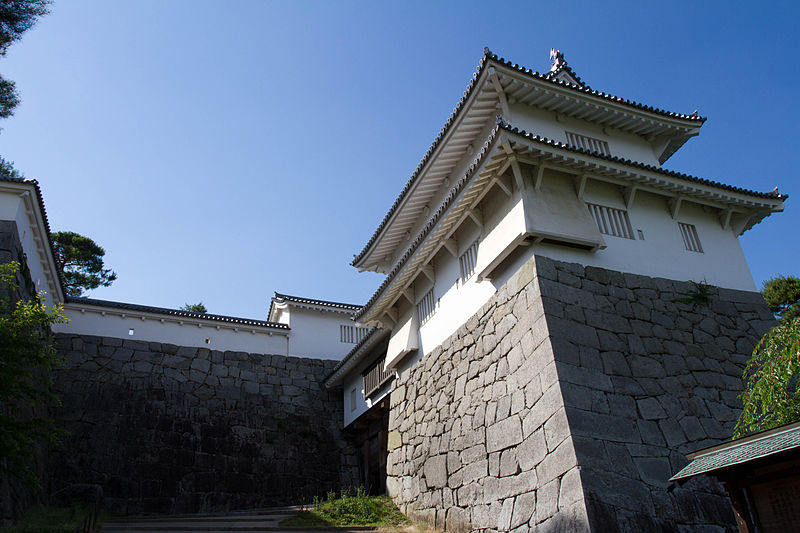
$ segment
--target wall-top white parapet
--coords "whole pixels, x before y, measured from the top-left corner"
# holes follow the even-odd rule
[[[67,323],[54,325],[53,330],[57,332],[93,335],[172,344],[181,346],[204,347],[215,350],[288,355],[291,331],[286,325],[226,316],[196,313],[84,298],[72,298],[63,306]]]

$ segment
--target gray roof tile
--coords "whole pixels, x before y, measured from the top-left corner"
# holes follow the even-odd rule
[[[288,325],[274,322],[264,321],[206,313],[201,313],[158,307],[120,302],[109,301],[83,297],[77,297],[67,296],[67,303],[92,305],[132,311],[166,315],[170,316],[209,320],[247,326],[265,327],[286,330],[290,329]]]
[[[747,462],[792,450],[800,449],[800,422],[796,423],[746,437],[690,454],[691,462],[679,472],[672,477],[670,481],[680,480],[704,473],[710,473]]]

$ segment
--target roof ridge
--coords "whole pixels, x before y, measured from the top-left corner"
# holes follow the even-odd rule
[[[550,71],[545,76],[553,80],[557,79],[558,75],[565,72],[575,80],[580,87],[588,87],[568,64],[562,51],[551,48],[551,59],[553,62]]]
[[[496,117],[496,125],[487,138],[482,147],[465,173],[453,187],[438,208],[431,216],[428,221],[395,264],[373,295],[363,307],[353,315],[353,319],[357,321],[367,313],[409,259],[413,255],[443,214],[459,194],[481,162],[500,129],[516,134],[540,143],[574,152],[585,154],[634,167],[663,174],[685,180],[728,190],[757,197],[784,200],[789,196],[785,194],[781,195],[775,191],[762,193],[724,184],[651,165],[574,147],[559,141],[555,141],[542,136],[534,135],[524,130],[512,126],[499,113]]]
[[[650,106],[592,89],[586,84],[566,65],[582,85],[577,85],[552,78],[547,73],[543,74],[521,66],[497,55],[491,51],[488,47],[484,47],[483,54],[469,84],[444,125],[412,174],[405,184],[374,232],[360,252],[354,255],[351,265],[356,266],[366,255],[375,243],[380,235],[427,164],[443,139],[456,120],[475,87],[477,81],[487,62],[492,61],[527,75],[533,78],[551,83],[572,90],[600,98],[643,111],[702,124],[706,121],[706,117],[701,117],[694,112],[690,114],[677,113]]]
[[[711,186],[760,198],[769,198],[783,200],[789,198],[788,194],[780,194],[777,189],[767,192],[761,192],[731,185],[707,179],[649,164],[589,150],[574,146],[539,135],[534,134],[513,126],[498,115],[498,125],[506,130],[540,143],[549,145],[575,152],[589,155],[610,161],[650,171],[693,182]]]
[[[53,260],[56,260],[55,246],[52,236],[52,232],[46,210],[41,188],[37,179],[30,179],[23,176],[19,177],[6,176],[0,175],[0,182],[5,181],[5,182],[22,184],[33,185],[37,197],[43,220],[48,243]],[[67,298],[66,284],[64,283],[63,273],[56,267],[57,282],[65,299]]]
[[[334,307],[339,307],[359,309],[363,306],[359,304],[352,304],[327,300],[297,296],[280,293],[274,291],[273,299],[283,299],[305,303],[309,303],[322,305],[326,305]]]
[[[358,311],[354,314],[353,319],[357,322],[377,300],[378,296],[384,291],[405,263],[413,254],[450,205],[458,196],[475,171],[493,143],[501,126],[499,122],[488,135],[483,145],[464,174],[451,189],[439,207],[430,217],[427,223],[412,242],[367,303]],[[498,116],[498,121],[503,121],[502,117]]]
[[[83,303],[92,305],[104,306],[130,310],[190,318],[205,319],[216,321],[276,328],[281,329],[290,329],[288,325],[280,323],[253,319],[208,313],[200,313],[189,311],[147,305],[124,302],[120,302],[84,297],[66,296],[65,301],[68,303]]]
[[[409,179],[403,187],[390,208],[365,246],[362,251],[355,255],[350,264],[354,266],[363,258],[374,243],[381,232],[399,205],[422,170],[438,147],[439,144],[455,121],[464,105],[471,94],[480,75],[487,59],[491,57],[491,53],[488,47],[484,47],[484,53],[472,78],[462,96],[451,113],[448,119],[437,135],[433,142],[426,152]]]

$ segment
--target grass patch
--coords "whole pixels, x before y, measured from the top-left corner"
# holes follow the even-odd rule
[[[92,505],[51,506],[37,505],[27,510],[17,523],[11,526],[0,528],[0,533],[73,533],[84,518],[92,509]],[[98,522],[110,516],[101,511]]]
[[[293,527],[310,527],[315,526],[324,527],[361,526],[398,526],[410,523],[388,496],[368,496],[363,489],[359,487],[352,495],[348,490],[343,490],[337,499],[335,491],[328,492],[328,500],[323,502],[316,498],[312,509],[300,512],[293,517],[280,522],[280,526]]]

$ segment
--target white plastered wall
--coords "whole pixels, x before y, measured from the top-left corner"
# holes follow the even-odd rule
[[[556,121],[554,113],[522,104],[515,104],[510,106],[511,115],[510,120],[511,124],[532,134],[543,136],[556,141],[567,143],[566,131],[572,132],[608,142],[611,155],[640,162],[651,165],[660,166],[653,145],[636,135],[609,128],[605,128],[589,122],[569,117],[559,116]]]
[[[121,310],[105,309],[93,306],[65,304],[65,314],[69,321],[65,324],[55,324],[52,329],[57,332],[113,337],[141,341],[167,343],[179,346],[204,347],[214,350],[283,355],[288,355],[289,331],[254,326],[223,324],[210,320],[193,319]]]
[[[31,277],[38,291],[43,291],[45,295],[44,302],[47,307],[51,307],[55,302],[53,293],[55,288],[49,286],[43,266],[43,259],[34,237],[34,230],[31,219],[25,207],[25,203],[20,193],[12,192],[0,192],[0,220],[8,220],[16,223],[20,241],[27,258],[27,262]],[[32,196],[36,193],[30,192],[24,193],[30,195],[29,201],[36,201]],[[44,243],[49,249],[49,243]],[[47,238],[42,235],[40,238]]]
[[[350,318],[350,312],[323,311],[315,309],[292,306],[290,312],[289,326],[291,327],[292,334],[290,340],[289,355],[324,359],[341,360],[356,344],[340,342],[340,326],[354,326],[354,322]]]
[[[733,229],[723,229],[718,216],[718,210],[686,201],[681,203],[676,219],[672,219],[667,198],[646,192],[638,192],[628,213],[635,240],[605,235],[606,248],[593,253],[552,245],[534,245],[535,252],[550,258],[620,271],[684,281],[689,280],[700,281],[704,280],[713,285],[728,288],[752,291],[756,290],[749,268],[738,240]],[[591,180],[587,185],[583,199],[588,202],[624,210],[626,206],[619,188]],[[704,253],[693,252],[686,250],[677,222],[695,225]],[[638,230],[642,231],[644,240],[639,239]]]
[[[482,306],[517,268],[534,253],[560,260],[625,272],[684,281],[688,280],[703,281],[721,287],[751,291],[756,289],[739,242],[732,228],[723,229],[716,208],[704,207],[684,199],[674,220],[666,197],[645,192],[638,192],[629,212],[635,240],[603,235],[607,247],[593,252],[565,246],[539,244],[518,248],[491,281],[479,281],[474,277],[461,285],[458,259],[443,250],[439,252],[433,262],[435,283],[433,290],[437,305],[435,313],[419,328],[421,354],[427,353],[447,338]],[[510,199],[496,194],[483,206],[484,223],[479,248],[497,250],[509,239],[495,231],[507,218],[506,213],[520,202],[515,193]],[[587,184],[582,201],[626,210],[620,187],[591,180]],[[704,253],[686,250],[677,222],[695,225]],[[431,286],[424,277],[419,276],[414,293],[418,300]],[[544,180],[570,180],[562,174],[546,171]],[[400,323],[413,310],[410,306],[400,305]],[[472,236],[459,239],[459,254],[471,240]],[[574,190],[571,185],[560,189],[569,192]],[[642,231],[645,239],[640,239],[638,230]],[[409,365],[405,360],[401,367]]]
[[[380,391],[372,395],[369,399],[365,399],[364,394],[364,383],[363,378],[360,372],[355,372],[348,375],[347,379],[343,382],[344,408],[344,428],[352,423],[359,417],[370,409],[374,405],[378,403],[391,392],[391,383],[384,385]],[[352,405],[351,403],[353,393],[355,396],[355,401]]]

